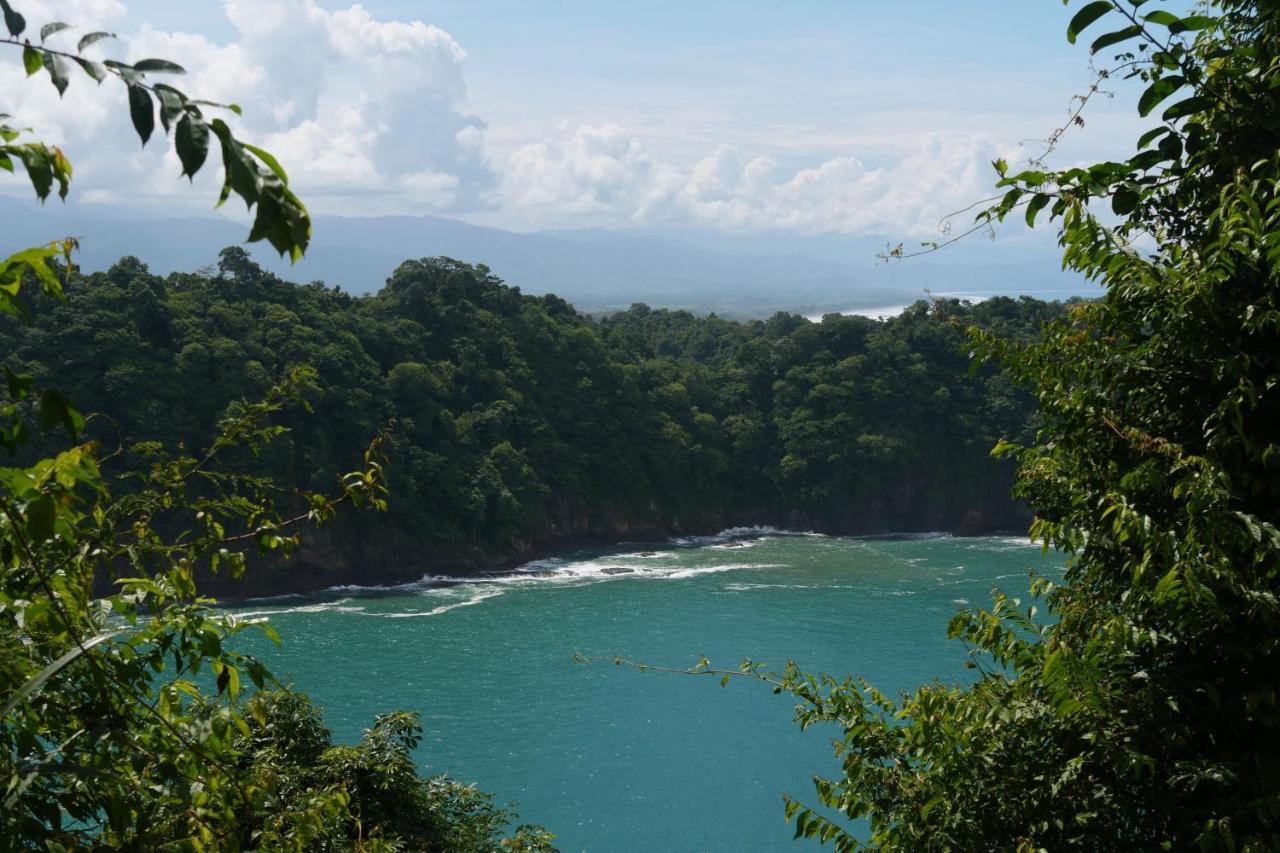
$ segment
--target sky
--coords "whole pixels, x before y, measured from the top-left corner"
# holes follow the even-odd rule
[[[516,230],[595,228],[758,234],[937,237],[940,219],[991,193],[993,159],[1030,157],[1092,79],[1087,48],[1067,44],[1064,26],[1074,10],[1055,0],[782,2],[514,0],[372,0],[360,6],[339,0],[14,0],[34,24],[65,19],[81,32],[102,27],[120,35],[89,48],[95,58],[169,57],[190,71],[172,82],[191,95],[243,105],[236,131],[279,156],[295,189],[315,213],[353,215],[430,214]],[[63,147],[76,165],[76,201],[163,215],[208,213],[217,194],[218,170],[206,167],[192,192],[167,141],[157,137],[143,150],[129,128],[123,88],[78,78],[60,102],[43,76],[24,81],[17,51],[0,68],[1,109]],[[1052,163],[1065,165],[1125,154],[1141,130],[1125,92],[1094,100],[1084,128],[1069,135]],[[0,193],[21,194],[21,182],[4,178]],[[54,35],[71,47],[77,33]]]

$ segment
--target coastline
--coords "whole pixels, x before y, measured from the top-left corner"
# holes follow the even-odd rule
[[[314,596],[341,589],[387,590],[431,580],[437,584],[461,583],[514,570],[538,561],[560,559],[588,550],[610,550],[633,545],[639,548],[669,546],[685,539],[721,537],[728,541],[772,534],[801,535],[805,534],[872,539],[939,537],[967,538],[1000,535],[1024,536],[1030,516],[1023,511],[999,524],[976,526],[970,524],[934,525],[832,525],[787,523],[799,520],[799,513],[789,513],[784,517],[709,519],[704,524],[672,526],[646,525],[599,532],[566,532],[544,536],[531,542],[514,543],[509,551],[498,553],[475,549],[459,553],[408,557],[408,550],[382,541],[363,561],[357,556],[342,559],[322,542],[304,540],[292,560],[252,561],[241,579],[231,580],[203,573],[199,579],[201,591],[216,598],[220,604],[236,606],[259,599]]]

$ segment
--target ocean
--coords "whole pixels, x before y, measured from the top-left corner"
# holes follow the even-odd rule
[[[666,667],[689,668],[704,654],[713,665],[733,668],[745,657],[780,668],[791,658],[810,671],[863,675],[891,694],[931,681],[956,682],[971,678],[963,645],[946,639],[947,623],[960,608],[986,605],[994,588],[1025,598],[1031,572],[1059,578],[1065,561],[1020,537],[953,538],[944,536],[845,538],[751,528],[704,537],[579,552],[464,582],[438,577],[392,588],[337,588],[316,596],[261,600],[236,608],[242,619],[269,619],[285,639],[281,648],[259,639],[246,641],[282,680],[312,695],[339,741],[355,740],[377,713],[398,709],[420,711],[426,732],[417,756],[423,770],[474,782],[518,810],[519,822],[544,824],[564,851],[643,853],[662,851],[766,851],[803,849],[783,817],[782,794],[813,802],[813,774],[837,775],[828,730],[800,731],[793,721],[794,701],[759,684],[615,667],[613,656]]]

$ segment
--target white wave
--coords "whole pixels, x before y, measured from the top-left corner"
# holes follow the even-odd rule
[[[711,545],[708,547],[718,550],[734,550],[754,547],[759,544],[759,540],[755,539],[740,539]]]
[[[785,564],[766,564],[737,563],[733,564],[713,564],[679,569],[663,573],[662,577],[675,580],[688,578],[703,574],[708,574],[747,569],[771,569],[786,568]]]
[[[757,525],[741,527],[731,527],[714,534],[701,536],[675,537],[669,540],[671,543],[686,547],[694,547],[718,544],[750,537],[773,536],[803,536],[819,538],[826,538],[826,535],[812,531],[799,531],[786,529],[765,525]]]
[[[531,561],[506,571],[460,576],[431,574],[410,582],[388,585],[337,585],[324,590],[324,594],[343,596],[332,601],[286,605],[282,598],[301,598],[295,595],[270,600],[280,603],[276,607],[243,611],[237,614],[244,620],[257,619],[288,613],[339,612],[386,618],[405,618],[439,615],[461,607],[470,606],[501,595],[503,586],[556,585],[577,585],[622,579],[681,580],[704,574],[749,569],[769,569],[786,568],[783,564],[761,564],[745,562],[717,563],[732,547],[716,547],[747,537],[772,536],[808,536],[825,538],[822,534],[786,530],[764,526],[730,528],[712,536],[670,540],[674,544],[689,547],[709,546],[706,561],[690,566],[684,553],[670,550],[656,551],[637,550],[575,560],[570,557],[550,557]],[[387,613],[353,604],[351,595],[416,595],[426,598],[467,596],[463,601],[448,600],[430,609]]]
[[[405,611],[388,613],[366,612],[360,615],[384,618],[416,618],[436,616],[459,608],[472,606],[489,599],[503,595],[503,591],[499,589],[489,589],[478,591],[473,597],[457,602],[441,605],[426,611]]]
[[[563,558],[551,557],[528,562],[519,566],[514,569],[515,572],[533,572],[547,570],[553,570],[564,565],[565,561]]]
[[[723,591],[742,592],[763,590],[768,591],[784,589],[790,590],[799,589],[850,589],[855,587],[846,585],[826,584],[817,585],[794,583],[743,583],[733,582],[723,585]]]
[[[1029,536],[995,536],[993,537],[984,537],[989,541],[1005,544],[1011,544],[1041,549],[1041,543],[1032,540]]]
[[[355,606],[351,604],[352,598],[345,598],[335,601],[323,602],[279,608],[235,612],[236,617],[242,620],[247,620],[287,613],[344,612],[352,613],[364,611],[364,606]]]
[[[895,532],[855,537],[854,538],[863,540],[902,541],[923,541],[928,540],[951,539],[955,538],[951,532],[945,531],[928,531],[924,532]]]

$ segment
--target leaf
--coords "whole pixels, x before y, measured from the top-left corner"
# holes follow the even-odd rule
[[[1191,15],[1182,18],[1177,22],[1168,26],[1171,32],[1176,34],[1186,32],[1198,31],[1210,28],[1216,24],[1215,18],[1199,15]]]
[[[104,65],[116,71],[123,81],[128,85],[135,85],[141,82],[142,76],[128,64],[109,59],[104,61]]]
[[[1153,141],[1157,138],[1157,137],[1174,132],[1166,127],[1157,127],[1141,135],[1139,139],[1136,147],[1141,150],[1146,148]]]
[[[1126,187],[1118,190],[1112,195],[1112,209],[1117,215],[1126,216],[1135,210],[1140,200],[1139,194],[1132,189]]]
[[[38,197],[42,200],[46,198],[52,186],[54,176],[52,162],[49,151],[44,146],[36,145],[26,145],[13,151],[22,161],[28,173],[29,178]]]
[[[1182,585],[1181,579],[1179,575],[1176,565],[1168,571],[1157,583],[1153,593],[1157,601],[1163,601],[1175,594]]]
[[[39,691],[50,678],[78,657],[94,647],[124,632],[126,629],[115,629],[102,633],[82,642],[55,660],[26,682],[11,696],[0,713],[0,717],[6,716],[20,703]]]
[[[1215,102],[1211,98],[1198,95],[1193,95],[1174,104],[1165,110],[1161,117],[1165,121],[1172,121],[1209,110],[1213,107]]]
[[[43,62],[60,97],[64,94],[69,82],[66,63],[59,57],[51,53],[44,53]]]
[[[258,202],[262,188],[262,174],[257,166],[246,154],[240,142],[236,140],[229,127],[220,119],[214,119],[211,125],[221,144],[224,169],[224,184],[219,204],[225,201],[232,190],[242,197],[248,208]],[[258,212],[258,219],[262,219],[262,208]],[[251,233],[250,240],[260,239],[261,235],[255,238]]]
[[[9,366],[5,365],[3,369],[8,386],[9,396],[12,401],[18,401],[28,396],[34,386],[34,381],[31,375],[15,373]]]
[[[1067,38],[1070,43],[1074,44],[1081,32],[1108,12],[1112,11],[1113,5],[1107,0],[1095,0],[1089,3],[1076,13],[1069,23],[1067,30]]]
[[[129,84],[128,89],[130,112],[133,124],[144,146],[154,130],[155,120],[153,105],[149,93],[139,85]]]
[[[1091,53],[1096,53],[1105,48],[1130,39],[1142,33],[1142,27],[1138,25],[1132,25],[1122,29],[1105,34],[1094,41],[1090,48]]]
[[[288,184],[288,177],[285,171],[273,155],[266,151],[256,146],[242,142],[242,147],[251,152],[268,166],[284,183]]]
[[[1038,213],[1050,200],[1050,196],[1043,193],[1037,193],[1028,205],[1026,213],[1026,222],[1028,226],[1034,227],[1036,217]]]
[[[25,18],[19,13],[15,11],[7,0],[0,0],[0,7],[3,11],[6,26],[11,36],[17,38],[25,29],[26,25]]]
[[[175,135],[175,147],[183,168],[183,174],[191,178],[201,167],[207,158],[209,142],[209,131],[207,125],[199,118],[187,113],[177,124]]]
[[[103,32],[100,31],[88,33],[79,40],[77,46],[77,51],[82,52],[88,47],[100,40],[108,38],[114,38],[117,36],[113,33]]]
[[[35,74],[43,67],[43,54],[28,44],[23,47],[23,57],[24,67],[28,76]]]
[[[170,61],[162,59],[150,58],[133,63],[132,67],[135,71],[142,72],[185,74],[186,72],[184,68]]]
[[[159,85],[153,87],[154,91],[160,102],[160,117],[162,125],[167,134],[174,122],[180,119],[185,113],[184,99],[181,93],[171,87]]]
[[[56,33],[70,28],[69,24],[62,22],[51,22],[42,26],[40,32],[40,40],[42,43],[50,36]]]
[[[46,429],[58,426],[62,426],[72,439],[76,438],[85,423],[83,415],[72,406],[69,399],[58,389],[45,389],[42,393],[37,409],[37,420],[41,427]]]
[[[1185,85],[1186,81],[1183,77],[1174,75],[1160,78],[1154,81],[1143,93],[1139,99],[1138,108],[1140,115],[1145,117],[1160,103]]]
[[[81,57],[74,57],[76,63],[90,76],[97,82],[100,83],[107,77],[107,71],[103,65]]]
[[[37,545],[52,537],[57,514],[56,506],[52,498],[48,494],[43,494],[27,506],[26,515],[26,532],[31,544]]]
[[[1161,26],[1170,27],[1179,23],[1181,20],[1178,16],[1165,10],[1158,10],[1149,13],[1142,18],[1147,22]]]
[[[216,677],[216,686],[218,694],[224,693],[227,689],[231,680],[231,676],[228,668],[222,666]]]

